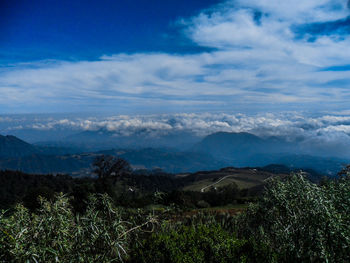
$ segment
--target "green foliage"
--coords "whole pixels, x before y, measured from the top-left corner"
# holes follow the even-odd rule
[[[239,253],[246,242],[237,239],[230,233],[224,230],[218,225],[205,225],[199,224],[194,226],[189,226],[171,227],[168,225],[163,225],[161,230],[152,234],[142,242],[141,246],[134,250],[131,261],[134,262],[175,263],[193,263],[210,262],[214,263],[237,262],[245,262],[245,257]]]
[[[61,175],[45,175],[27,174],[17,171],[0,171],[0,209],[7,209],[12,207],[19,202],[23,202],[25,206],[32,208],[37,208],[39,204],[37,198],[39,195],[51,199],[54,193],[60,192],[69,193],[74,191],[75,186],[80,184],[86,179],[74,179],[69,176]]]
[[[209,211],[201,211],[189,216],[187,216],[177,220],[177,223],[181,223],[182,225],[195,227],[197,225],[208,225],[206,226],[214,225],[218,225],[226,231],[233,233],[235,232],[235,216],[225,212]]]
[[[27,177],[19,173],[16,178],[7,180],[7,174],[3,177],[9,186],[18,181],[29,182],[36,187],[25,188],[25,194],[19,196],[19,185],[13,196],[6,194],[3,199],[12,202],[21,198],[25,206],[18,204],[7,212],[0,212],[0,262],[119,262],[123,260],[129,262],[175,263],[210,262],[216,263],[235,262],[350,262],[350,167],[346,167],[338,180],[324,180],[318,185],[312,183],[300,173],[287,178],[270,180],[264,193],[259,200],[238,216],[224,209],[212,208],[188,210],[180,210],[184,208],[207,207],[211,205],[233,203],[243,197],[242,192],[233,184],[202,193],[186,191],[156,192],[141,190],[150,187],[156,189],[166,181],[170,184],[164,188],[173,189],[172,181],[166,177],[122,176],[115,185],[113,180],[72,179],[68,177]],[[99,191],[99,182],[104,182],[115,194],[112,198],[105,194],[89,194]],[[63,188],[73,199],[62,194],[58,195],[54,194],[54,190]],[[164,223],[154,228],[154,214]],[[114,204],[128,206],[128,209],[116,208]],[[148,209],[136,209],[132,207],[148,207]],[[9,188],[0,185],[9,194]],[[132,191],[125,190],[131,185]],[[151,210],[153,215],[148,217]],[[108,188],[102,188],[103,192]]]
[[[40,206],[36,213],[30,213],[28,209],[21,205],[16,206],[13,214],[5,218],[4,213],[0,214],[0,262],[120,262],[126,255],[128,243],[128,232],[126,223],[122,221],[119,211],[113,205],[109,197],[105,195],[94,195],[89,198],[88,206],[85,214],[80,216],[74,216],[67,197],[63,195],[59,195],[54,203],[41,198],[40,201]]]
[[[233,183],[220,187],[212,188],[208,191],[203,192],[197,191],[183,191],[177,190],[166,193],[163,199],[163,205],[175,204],[183,208],[202,208],[222,206],[239,203],[241,204],[246,203],[254,199],[254,194],[249,193],[246,189],[242,190],[238,188],[237,184]]]
[[[62,192],[75,198],[70,200],[75,212],[82,213],[86,210],[86,202],[90,194],[95,193],[107,193],[119,206],[137,208],[145,207],[154,204],[160,204],[168,206],[175,205],[182,208],[193,208],[207,206],[208,203],[211,207],[239,203],[245,203],[250,200],[252,195],[245,190],[239,190],[234,183],[208,191],[203,192],[187,191],[181,191],[188,179],[187,177],[178,178],[174,176],[160,173],[143,174],[139,172],[134,174],[128,174],[128,166],[118,159],[112,159],[102,160],[101,166],[97,171],[102,174],[100,178],[73,178],[67,175],[44,175],[26,174],[16,171],[0,171],[0,209],[7,209],[12,208],[17,202],[22,202],[26,208],[33,210],[39,207],[38,196],[42,196],[50,200],[54,200],[55,193]],[[161,198],[154,198],[154,193],[159,191],[163,193]],[[111,176],[107,176],[110,172]]]
[[[247,211],[241,215],[237,222],[237,227],[241,236],[246,237],[252,237],[251,242],[261,247],[267,247],[271,254],[276,253],[278,256],[278,262],[349,262],[350,260],[350,179],[347,177],[319,186],[310,182],[303,175],[299,174],[291,177],[284,182],[280,180],[275,180],[271,181],[259,203],[254,205],[251,205]]]

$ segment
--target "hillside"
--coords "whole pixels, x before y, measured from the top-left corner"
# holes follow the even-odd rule
[[[122,203],[126,196],[131,194],[133,198],[145,194],[152,194],[159,191],[166,193],[170,193],[174,191],[192,191],[199,192],[204,194],[212,189],[211,185],[215,188],[232,185],[233,183],[237,185],[239,192],[244,189],[253,193],[261,191],[268,178],[278,177],[283,178],[288,176],[288,173],[275,173],[261,169],[239,168],[228,167],[220,170],[205,171],[185,174],[169,174],[158,171],[151,172],[149,171],[136,171],[131,174],[122,176],[108,186],[119,195],[123,195],[121,198]],[[57,176],[32,173],[28,174],[16,171],[0,171],[0,206],[9,203],[13,203],[35,190],[39,191],[50,189],[59,192],[73,191],[76,186],[86,187],[85,183],[92,184],[96,182],[96,178],[85,178],[85,179],[59,175]],[[85,189],[81,192],[80,188],[76,188],[77,194],[86,194]],[[94,187],[88,187],[86,191],[90,191]]]
[[[13,158],[19,157],[26,156],[38,153],[39,151],[36,147],[14,136],[9,135],[5,136],[0,135],[0,158],[8,157]]]
[[[75,176],[84,176],[91,175],[92,163],[95,157],[102,154],[118,156],[128,161],[136,169],[161,169],[167,172],[173,173],[186,172],[192,172],[200,170],[218,169],[226,165],[224,162],[220,162],[208,155],[198,153],[184,152],[169,152],[165,150],[157,149],[143,149],[141,150],[114,150],[77,154],[57,155],[33,154],[26,156],[0,158],[0,169],[18,170],[28,173],[37,173],[41,174],[50,173],[66,173]]]
[[[139,168],[143,168],[150,169],[159,168],[167,172],[171,173],[190,172],[194,172],[200,170],[204,170],[221,169],[219,168],[229,165],[222,161],[218,161],[209,154],[204,153],[192,152],[181,152],[172,150],[164,149],[144,148],[146,149],[134,150],[113,150],[97,152],[106,155],[111,155],[120,157],[130,162],[134,167]]]
[[[229,167],[214,171],[197,172],[192,174],[182,175],[176,175],[183,181],[185,185],[183,189],[190,191],[197,191],[204,192],[209,190],[212,188],[216,188],[228,185],[233,183],[237,184],[239,189],[247,189],[256,187],[261,186],[265,184],[267,179],[277,177],[283,178],[289,175],[289,173],[278,173],[262,170],[264,169],[238,168]]]
[[[15,158],[6,158],[0,159],[0,170],[16,170],[21,171],[26,173],[41,174],[53,174],[62,173],[79,176],[89,176],[91,173],[91,165],[93,158],[97,155],[92,154],[70,155],[53,155],[34,154]]]
[[[261,138],[252,134],[244,132],[238,133],[218,132],[207,136],[193,147],[193,150],[200,152],[207,152],[219,159],[224,159],[233,161],[240,165],[246,165],[247,158],[253,155],[260,154],[285,153],[289,152],[294,154],[296,151],[296,147],[289,143],[281,139],[275,137],[265,138]]]
[[[334,176],[350,160],[341,159],[333,157],[319,156],[314,156],[303,152],[303,147],[297,142],[289,142],[276,137],[261,138],[249,133],[237,133],[219,132],[207,136],[193,147],[192,150],[197,152],[210,154],[216,159],[236,167],[260,167],[272,164],[281,164],[293,169],[312,169],[327,176]]]
[[[275,137],[264,139],[248,133],[226,133],[220,132],[208,136],[188,151],[171,148],[143,148],[139,149],[121,148],[110,150],[82,152],[82,149],[71,147],[38,146],[27,143],[13,136],[0,136],[0,169],[18,170],[29,173],[65,173],[76,176],[85,176],[91,174],[91,165],[94,158],[101,154],[117,156],[125,159],[136,169],[161,169],[169,173],[182,173],[195,172],[201,170],[216,170],[226,166],[243,167],[261,167],[271,164],[281,164],[286,166],[290,169],[311,169],[328,176],[334,176],[349,161],[328,157],[320,157],[297,153],[290,144]]]

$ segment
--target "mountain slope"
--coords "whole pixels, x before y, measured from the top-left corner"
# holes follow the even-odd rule
[[[192,149],[197,152],[210,154],[216,159],[227,163],[232,166],[239,167],[259,167],[271,164],[282,164],[292,168],[309,168],[326,175],[334,175],[341,170],[342,166],[350,161],[337,158],[314,156],[303,153],[302,148],[297,142],[288,142],[275,137],[263,138],[247,133],[237,133],[217,132],[206,137]]]
[[[18,138],[14,136],[9,136],[11,135],[4,136],[0,135],[0,157],[3,158],[10,158],[21,157],[30,155],[35,154],[39,152],[37,148],[30,144],[21,140]]]
[[[202,141],[195,145],[191,151],[159,148],[151,148],[120,150],[110,150],[95,152],[82,153],[77,150],[66,148],[35,146],[25,142],[13,136],[0,136],[0,169],[18,170],[30,173],[68,173],[72,175],[89,175],[91,171],[91,164],[96,155],[101,154],[114,155],[125,159],[131,163],[134,167],[151,169],[158,168],[170,173],[191,172],[202,170],[213,170],[228,166],[243,167],[260,167],[271,164],[283,164],[292,169],[309,168],[325,175],[333,176],[341,170],[342,166],[350,161],[333,158],[317,157],[298,153],[298,147],[277,138],[270,138],[264,139],[248,133],[228,133],[220,132],[205,137]]]
[[[241,189],[246,189],[254,187],[265,184],[269,178],[278,177],[283,178],[289,175],[289,173],[277,173],[266,171],[262,169],[240,168],[227,167],[219,170],[213,171],[198,172],[181,177],[181,178],[185,185],[184,190],[197,191],[203,192],[208,191],[213,187],[220,187],[234,183]]]
[[[205,152],[212,155],[216,158],[236,162],[232,165],[247,165],[245,161],[253,155],[256,155],[262,153],[267,154],[293,151],[293,145],[278,138],[272,137],[264,139],[249,133],[241,132],[243,133],[237,133],[219,132],[207,136],[200,142],[193,147],[193,150],[199,152]]]
[[[206,136],[202,141],[195,145],[193,149],[200,152],[207,152],[215,156],[224,156],[238,154],[245,155],[250,152],[255,148],[255,151],[259,149],[263,143],[262,139],[254,135],[247,133],[234,133],[222,132],[218,132],[213,134]]]
[[[144,148],[146,149],[134,150],[119,150],[101,151],[102,154],[118,156],[130,162],[133,166],[145,168],[150,169],[159,168],[167,172],[173,173],[184,172],[192,172],[200,170],[205,170],[218,169],[222,167],[228,165],[224,162],[218,161],[208,154],[199,153],[193,152],[183,152],[171,151],[164,149]]]
[[[95,155],[64,155],[60,156],[36,154],[32,155],[14,158],[10,158],[0,159],[0,170],[14,170],[21,171],[26,173],[43,174],[55,174],[59,173],[66,174],[84,176],[91,176],[91,164]]]
[[[91,165],[95,157],[100,154],[115,155],[123,158],[130,162],[135,168],[145,168],[149,169],[160,168],[165,171],[174,173],[179,172],[191,172],[201,170],[218,169],[226,165],[226,163],[215,160],[212,156],[208,154],[178,151],[166,149],[156,149],[152,148],[121,150],[111,150],[98,152],[76,153],[74,149],[54,147],[35,146],[21,140],[14,136],[0,136],[0,169],[18,170],[28,173],[37,173],[41,174],[50,173],[67,173],[73,175],[91,175]]]

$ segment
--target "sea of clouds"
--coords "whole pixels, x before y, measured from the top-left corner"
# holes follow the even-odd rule
[[[263,137],[276,136],[287,137],[293,140],[302,137],[314,137],[325,136],[330,138],[339,136],[344,137],[350,136],[350,114],[329,114],[318,116],[308,116],[301,113],[293,112],[285,113],[269,113],[250,115],[239,113],[235,114],[221,113],[191,113],[148,115],[120,115],[104,117],[72,117],[42,116],[20,115],[16,116],[6,115],[0,116],[0,128],[3,133],[11,133],[11,131],[25,129],[42,130],[44,131],[66,129],[80,131],[90,130],[91,131],[103,130],[128,135],[142,129],[151,132],[160,133],[178,131],[191,131],[199,136],[205,136],[209,134],[221,131],[228,132],[248,132]]]
[[[183,132],[190,132],[196,136],[201,137],[217,132],[248,132],[264,138],[274,136],[292,142],[302,142],[307,153],[308,145],[313,154],[318,150],[323,153],[328,152],[343,157],[350,157],[350,113],[345,112],[338,114],[332,113],[316,116],[309,116],[305,113],[292,112],[270,113],[251,115],[238,113],[234,114],[222,113],[189,113],[154,115],[124,115],[101,117],[85,117],[39,116],[24,115],[20,116],[0,116],[0,134],[18,134],[22,131],[33,131],[44,134],[65,132],[71,134],[87,131],[105,131],[116,136],[132,136],[141,132],[149,136],[155,138],[170,134],[179,134]]]

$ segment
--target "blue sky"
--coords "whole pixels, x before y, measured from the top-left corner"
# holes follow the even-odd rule
[[[194,15],[215,2],[202,0],[184,1],[169,0],[165,1],[146,0],[128,1],[109,0],[95,1],[89,0],[61,1],[49,0],[23,1],[16,0],[12,1],[1,1],[1,18],[1,59],[3,63],[9,62],[28,61],[47,59],[57,59],[77,61],[82,60],[97,60],[102,55],[121,53],[146,52],[154,51],[187,53],[200,51],[204,49],[193,44],[179,32],[176,22],[180,18]]]
[[[187,1],[177,0],[157,1],[153,0],[125,1],[117,0],[91,1],[41,0],[33,1],[5,0],[0,2],[0,113],[108,112],[117,114],[214,111],[247,112],[261,112],[294,110],[323,111],[343,111],[349,109],[350,95],[350,35],[349,2],[345,0],[273,0]]]

